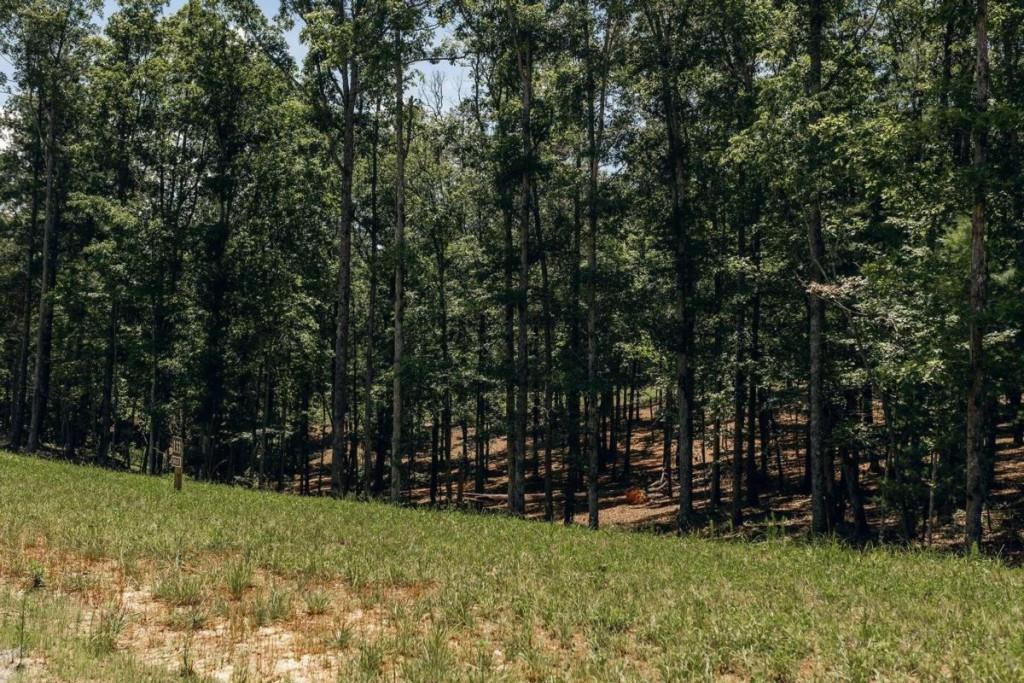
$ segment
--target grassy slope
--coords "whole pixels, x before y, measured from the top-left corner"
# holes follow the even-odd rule
[[[134,585],[151,586],[166,606],[170,631],[182,609],[205,610],[193,626],[200,630],[219,620],[249,628],[265,621],[269,594],[286,595],[284,613],[269,616],[323,645],[322,656],[344,681],[382,671],[389,679],[686,680],[730,675],[753,679],[1024,679],[1024,573],[987,560],[884,551],[855,552],[833,544],[814,545],[782,541],[744,544],[565,528],[496,517],[399,509],[386,506],[274,495],[189,482],[177,496],[166,479],[153,479],[0,454],[0,651],[16,645],[24,589],[33,574],[45,573],[45,587],[29,594],[29,654],[45,661],[47,674],[66,679],[142,680],[144,654],[115,636],[105,648],[98,619],[81,617],[84,598],[74,588],[84,566],[112,567]],[[231,572],[251,566],[255,585],[236,601],[230,597]],[[356,628],[358,614],[379,613],[377,629]],[[328,616],[301,618],[299,612],[320,612],[326,599]],[[147,670],[159,681],[168,666]]]

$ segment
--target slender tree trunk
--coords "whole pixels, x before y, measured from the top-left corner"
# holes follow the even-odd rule
[[[529,384],[528,345],[528,323],[527,319],[529,278],[529,238],[531,214],[531,199],[533,154],[531,125],[533,90],[533,58],[531,40],[521,35],[517,52],[517,58],[521,84],[521,125],[523,168],[520,180],[519,251],[519,274],[517,300],[518,326],[517,371],[516,438],[513,497],[510,501],[510,511],[516,515],[523,515],[525,511],[525,462]]]
[[[822,231],[821,197],[818,188],[818,142],[813,135],[808,163],[812,188],[808,211],[809,277],[811,288],[809,295],[809,354],[810,360],[809,383],[809,456],[811,467],[811,532],[819,535],[828,531],[828,483],[826,475],[824,444],[823,383],[824,363],[824,302],[814,287],[823,281],[824,256],[825,252]],[[809,46],[810,68],[807,90],[809,98],[816,99],[821,91],[822,51],[824,16],[824,0],[810,0],[810,25]],[[812,126],[818,115],[812,114]]]
[[[598,428],[597,377],[597,237],[599,226],[599,183],[601,148],[603,141],[606,83],[603,71],[600,87],[594,81],[594,64],[587,67],[587,111],[588,163],[589,167],[587,200],[589,225],[587,249],[587,392],[589,405],[588,422],[588,525],[592,530],[599,527],[599,473],[601,461]],[[590,29],[588,25],[588,46]]]
[[[475,493],[484,493],[486,482],[485,450],[487,433],[485,428],[486,408],[484,389],[482,380],[478,379],[476,383],[475,451],[476,458],[474,488]],[[478,378],[483,376],[486,363],[486,318],[482,312],[478,315],[477,326],[477,344],[478,348],[477,365],[477,372]]]
[[[669,499],[673,497],[672,470],[673,420],[674,408],[673,393],[668,393],[667,404],[663,413],[663,444],[662,473],[666,486],[666,494]]]
[[[451,360],[449,346],[449,327],[447,277],[447,243],[442,235],[435,240],[435,252],[438,275],[438,300],[441,361],[445,375],[444,386],[442,392],[441,421],[441,456],[445,471],[446,500],[450,504],[452,499],[451,451],[452,415],[452,400],[450,383],[451,369]]]
[[[331,492],[337,498],[349,485],[346,466],[348,391],[347,377],[350,348],[351,248],[352,223],[354,214],[352,192],[355,157],[355,106],[359,88],[359,73],[356,62],[349,56],[342,78],[343,96],[343,127],[341,169],[341,196],[340,219],[338,225],[338,251],[339,269],[336,293],[336,322],[334,346],[334,374],[333,379]]]
[[[506,299],[505,306],[504,334],[505,350],[505,419],[507,486],[507,503],[510,513],[513,509],[515,496],[515,470],[517,461],[516,448],[515,359],[515,305],[513,287],[514,254],[512,233],[513,229],[511,210],[504,211],[504,290]]]
[[[269,366],[264,360],[262,390],[263,388],[261,419],[261,431],[259,439],[258,455],[258,477],[257,486],[261,489],[265,488],[268,481],[267,472],[270,444],[268,431],[270,427],[272,410],[273,392],[272,379]]]
[[[580,305],[581,283],[580,270],[582,227],[582,203],[578,186],[573,195],[573,223],[571,245],[569,256],[570,290],[569,295],[569,378],[566,393],[567,452],[564,470],[563,493],[563,522],[567,525],[574,523],[575,513],[575,497],[582,458],[579,427],[580,423],[580,401],[579,382],[581,374]],[[576,160],[578,172],[582,155],[577,154]]]
[[[760,458],[759,469],[759,477],[762,482],[769,482],[769,461],[771,434],[772,411],[768,404],[768,397],[765,389],[762,385],[758,391],[758,417]]]
[[[29,358],[31,351],[31,329],[34,282],[34,265],[40,205],[40,179],[43,163],[43,149],[38,131],[43,119],[43,106],[42,97],[37,97],[36,132],[33,138],[31,204],[29,221],[25,238],[25,250],[23,290],[23,300],[18,354],[13,381],[13,387],[10,416],[11,420],[9,447],[15,450],[20,449],[24,437],[25,407],[27,391]]]
[[[468,452],[468,428],[467,419],[464,417],[460,419],[461,447],[461,459],[456,501],[457,504],[462,505],[464,493],[468,476],[469,463]]]
[[[117,349],[118,305],[116,300],[111,302],[108,321],[107,337],[104,358],[104,364],[99,423],[98,427],[99,433],[97,457],[102,464],[108,457],[111,440],[111,430],[113,414],[113,386]]]
[[[554,323],[551,302],[551,288],[548,269],[548,247],[544,239],[540,210],[540,198],[537,188],[533,188],[533,201],[532,205],[537,244],[540,250],[544,349],[543,399],[544,423],[544,521],[552,521],[554,517],[552,443],[554,436],[553,386],[552,379],[554,368],[553,354],[554,340]]]
[[[543,380],[544,404],[544,517],[546,521],[554,521],[553,486],[553,464],[552,451],[554,435],[554,419],[552,376],[554,371],[553,352],[554,341],[553,318],[551,310],[551,294],[548,276],[547,250],[540,232],[539,210],[535,210],[538,227],[538,241],[541,247],[541,260],[543,299],[544,333],[544,376]]]
[[[402,429],[402,376],[404,295],[405,231],[405,158],[403,106],[404,90],[404,68],[401,52],[401,32],[396,29],[394,37],[396,53],[394,65],[395,71],[395,129],[396,161],[395,214],[395,236],[394,243],[397,256],[395,268],[394,293],[394,345],[393,368],[392,445],[391,452],[391,503],[400,503],[402,492],[401,469]]]
[[[970,375],[967,402],[966,501],[967,514],[964,544],[969,548],[980,544],[982,537],[982,512],[986,495],[984,438],[987,382],[983,344],[986,302],[987,273],[986,236],[987,209],[986,184],[983,176],[986,170],[988,141],[987,124],[984,118],[989,97],[988,20],[988,0],[977,0],[975,31],[976,64],[975,69],[975,111],[977,118],[972,127],[972,163],[974,178],[974,202],[971,224],[970,304],[969,346],[970,354]]]
[[[626,390],[627,397],[625,419],[625,435],[624,456],[622,472],[622,477],[623,481],[628,483],[631,477],[631,462],[633,430],[633,423],[634,419],[633,410],[636,400],[636,373],[637,361],[633,360],[631,363],[631,369],[629,383]]]
[[[441,456],[444,468],[446,503],[451,504],[453,497],[453,485],[451,461],[452,441],[452,425],[450,389],[446,388],[442,403],[441,420]]]
[[[310,388],[308,382],[304,381],[301,386],[300,403],[299,440],[299,454],[302,477],[300,490],[303,495],[310,495],[310,467],[309,430]]]
[[[378,230],[379,226],[377,189],[379,176],[378,170],[379,128],[380,106],[378,101],[374,118],[371,159],[370,206],[371,214],[369,228],[370,240],[367,265],[369,273],[365,359],[364,408],[363,441],[363,479],[362,486],[364,498],[370,499],[373,492],[373,477],[374,465],[373,460],[374,422],[373,418],[376,405],[373,395],[373,387],[375,379],[375,355],[377,290],[378,286],[377,259]]]
[[[743,467],[745,404],[746,399],[745,348],[743,340],[746,331],[745,314],[745,279],[741,271],[737,279],[737,294],[735,327],[736,333],[736,350],[734,384],[734,420],[732,478],[731,519],[734,526],[741,524],[743,519],[742,483]],[[740,258],[745,257],[745,225],[740,221],[737,234],[737,253]]]
[[[716,407],[714,418],[712,456],[710,486],[710,506],[712,511],[717,511],[721,504],[721,417]]]
[[[41,447],[50,387],[51,356],[54,309],[53,302],[53,292],[56,282],[59,232],[57,185],[57,117],[56,104],[52,101],[47,105],[46,120],[46,141],[44,147],[45,178],[42,277],[41,284],[31,416],[27,444],[27,452],[35,452]]]
[[[759,506],[760,502],[758,487],[757,444],[757,423],[758,411],[756,378],[756,372],[752,371],[750,377],[748,389],[748,423],[745,468],[746,489],[745,496],[746,504],[753,507]]]
[[[759,419],[762,455],[763,461],[765,425],[764,417],[759,399],[763,391],[760,386],[761,362],[760,334],[761,316],[761,306],[760,285],[758,281],[760,266],[760,231],[754,227],[751,239],[751,258],[755,276],[751,296],[750,309],[751,313],[750,338],[749,409],[748,446],[746,468],[746,478],[747,482],[746,499],[748,505],[759,506],[759,485],[767,467],[762,467],[759,472],[757,461],[757,440],[758,432],[755,428]]]
[[[429,488],[430,506],[436,506],[437,502],[438,486],[439,422],[437,415],[435,414],[432,419],[431,430],[430,457]]]
[[[588,418],[588,435],[589,443],[587,475],[588,479],[588,526],[592,529],[597,529],[599,525],[599,496],[598,479],[600,463],[600,446],[598,430],[598,409],[596,353],[596,325],[597,247],[598,214],[597,203],[598,153],[593,120],[593,107],[591,107],[590,176],[588,197],[589,211],[589,228],[587,252],[587,387],[589,407]]]

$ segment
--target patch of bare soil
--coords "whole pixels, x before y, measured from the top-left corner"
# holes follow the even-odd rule
[[[0,585],[21,592],[30,582],[33,571],[49,577],[39,590],[69,599],[74,615],[64,636],[91,638],[107,633],[114,635],[109,647],[127,653],[140,663],[181,675],[193,674],[216,681],[244,681],[314,683],[339,680],[358,663],[361,647],[408,636],[423,637],[430,631],[437,605],[437,587],[429,583],[372,586],[357,590],[340,581],[322,582],[315,586],[295,586],[283,578],[256,571],[252,584],[241,596],[233,597],[211,577],[201,599],[192,605],[176,605],[158,597],[159,569],[134,563],[129,571],[114,561],[52,552],[39,543],[20,549],[18,562],[0,561]],[[473,662],[483,644],[495,671],[507,671],[519,665],[502,651],[510,635],[494,622],[474,614],[472,638],[451,630],[445,643],[457,661]],[[569,643],[560,642],[541,628],[535,628],[530,641],[533,647],[562,656],[584,656],[588,647],[581,634],[573,633]],[[291,608],[283,618],[260,617],[259,603],[275,587],[290,591]],[[26,680],[45,680],[45,663],[42,659],[21,658],[22,671],[6,659],[0,660],[0,683],[12,678],[17,671],[35,673]],[[400,675],[401,669],[413,652],[391,656],[380,664],[386,679]],[[302,596],[316,592],[324,597],[315,610],[310,609]]]
[[[237,602],[219,594],[195,606],[175,606],[155,598],[153,584],[128,575],[112,561],[90,561],[66,555],[46,553],[41,547],[25,548],[27,558],[54,580],[39,590],[54,591],[71,599],[78,611],[75,636],[91,637],[106,631],[114,635],[113,646],[129,653],[139,662],[178,673],[193,673],[219,681],[243,680],[308,682],[335,681],[340,665],[352,655],[349,645],[358,640],[375,637],[388,627],[382,610],[362,608],[355,594],[338,583],[324,588],[328,599],[320,614],[308,614],[297,595],[292,598],[293,608],[287,618],[268,624],[255,607],[255,598],[273,579],[261,575]],[[15,589],[22,589],[26,577],[11,574],[12,567],[0,567],[9,571],[0,573],[0,580]],[[15,673],[6,656],[0,663],[0,682]],[[42,661],[22,660],[24,666],[42,668]]]
[[[0,683],[6,683],[17,679],[24,680],[39,680],[44,676],[45,664],[43,658],[31,657],[25,657],[16,649],[0,650]]]

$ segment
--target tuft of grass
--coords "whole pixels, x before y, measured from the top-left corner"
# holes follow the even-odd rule
[[[353,640],[354,634],[352,627],[346,623],[342,623],[337,625],[325,643],[329,647],[343,651],[348,649],[351,645]]]
[[[287,591],[276,586],[272,586],[266,594],[257,596],[249,605],[249,613],[253,623],[258,628],[268,624],[288,619],[292,613],[291,594]]]
[[[321,615],[327,612],[330,602],[330,598],[328,594],[321,590],[315,590],[306,593],[303,597],[306,608],[306,613],[312,616]]]
[[[126,617],[120,606],[110,605],[99,612],[95,620],[93,627],[88,636],[88,641],[91,651],[98,655],[105,655],[114,652],[117,648],[117,641],[125,625]]]
[[[385,656],[385,649],[380,641],[369,642],[362,644],[359,648],[356,661],[358,671],[363,680],[372,680],[378,677],[383,668]]]
[[[159,579],[153,591],[154,597],[177,607],[192,606],[199,605],[204,599],[202,582],[199,577],[186,574],[180,571],[175,571]]]
[[[45,567],[36,561],[33,560],[29,566],[29,590],[38,590],[46,586],[46,571]]]
[[[245,561],[236,561],[227,565],[224,578],[224,582],[231,597],[236,600],[240,600],[243,596],[245,591],[252,585],[253,579],[253,573],[251,565]]]
[[[181,609],[177,609],[172,612],[168,620],[168,624],[172,629],[180,631],[194,631],[203,629],[206,625],[208,619],[208,615],[204,608],[197,606],[191,606]]]

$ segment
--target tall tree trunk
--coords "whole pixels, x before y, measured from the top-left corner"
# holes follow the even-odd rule
[[[515,302],[513,288],[513,274],[515,263],[515,254],[513,248],[513,230],[511,209],[506,208],[504,212],[504,286],[505,298],[504,313],[505,389],[505,421],[507,488],[507,504],[511,513],[513,509],[515,497],[516,441],[515,347]]]
[[[828,531],[828,483],[825,462],[823,398],[824,328],[825,311],[823,300],[814,287],[823,281],[825,251],[822,230],[821,196],[818,187],[818,141],[813,133],[808,161],[809,181],[812,185],[807,218],[809,251],[808,274],[811,288],[809,295],[809,456],[811,467],[811,531],[817,535]],[[822,53],[824,14],[823,0],[810,0],[810,24],[809,47],[810,66],[807,92],[809,99],[818,99],[822,85]],[[812,113],[810,127],[820,116],[816,113]]]
[[[395,129],[396,161],[395,214],[395,229],[394,244],[397,256],[395,268],[394,293],[394,345],[393,368],[392,445],[391,452],[391,502],[398,504],[401,499],[402,400],[402,377],[403,335],[402,326],[404,311],[405,221],[405,158],[403,106],[404,90],[404,67],[401,54],[401,33],[396,28],[394,37],[396,50],[394,67],[395,71]]]
[[[551,290],[548,273],[546,248],[539,233],[538,238],[541,245],[542,253],[541,265],[542,269],[544,332],[544,376],[543,380],[544,404],[544,497],[545,521],[554,521],[553,487],[553,462],[552,453],[554,436],[554,418],[552,377],[554,370],[553,364],[554,324],[551,309]]]
[[[21,447],[24,429],[24,412],[27,389],[28,364],[30,352],[31,325],[33,301],[32,265],[34,240],[30,237],[26,258],[24,291],[20,325],[19,346],[14,375],[10,414],[11,425],[8,447],[15,451]]]
[[[589,406],[588,421],[588,526],[595,530],[599,525],[599,472],[601,461],[598,428],[597,381],[597,238],[599,226],[599,179],[603,140],[606,99],[606,66],[602,61],[600,71],[601,78],[599,85],[593,78],[598,65],[587,63],[587,132],[589,176],[587,197],[589,226],[587,252],[587,390]],[[610,27],[606,27],[602,60],[607,52],[611,33]],[[586,28],[589,59],[591,30],[588,23]]]
[[[23,301],[21,313],[19,347],[14,376],[10,416],[11,423],[9,447],[15,450],[20,448],[24,437],[25,407],[28,377],[28,366],[31,349],[31,327],[33,299],[34,264],[39,211],[39,181],[42,152],[39,137],[36,134],[33,149],[33,173],[30,216],[26,233],[23,290]],[[42,117],[41,101],[37,123]]]
[[[580,433],[580,403],[579,380],[581,375],[580,304],[581,283],[580,270],[582,230],[582,203],[578,186],[573,195],[573,225],[569,260],[570,283],[569,302],[569,379],[566,391],[566,410],[567,452],[564,469],[563,494],[563,522],[567,525],[574,523],[577,482],[582,460]],[[578,171],[582,155],[577,154],[576,160]]]
[[[587,428],[588,436],[588,465],[587,470],[588,492],[588,526],[592,529],[597,529],[599,525],[599,492],[598,479],[600,463],[600,441],[598,432],[597,357],[596,334],[597,242],[598,218],[597,195],[598,191],[599,155],[596,133],[594,107],[591,103],[589,122],[590,140],[588,198],[589,227],[587,249],[587,391],[589,407]]]
[[[523,515],[525,511],[525,466],[529,381],[528,348],[528,326],[527,321],[529,278],[529,238],[531,214],[531,200],[533,153],[531,120],[532,116],[533,84],[533,57],[531,40],[526,35],[520,35],[518,40],[517,61],[520,78],[522,154],[522,172],[520,180],[519,251],[519,271],[517,301],[518,324],[517,371],[516,438],[513,495],[509,502],[510,510],[514,515]]]
[[[987,273],[986,236],[987,206],[985,174],[987,161],[988,133],[984,116],[987,109],[990,90],[988,48],[988,0],[976,0],[975,44],[976,53],[974,102],[976,119],[972,128],[972,163],[974,179],[974,202],[971,224],[970,302],[969,348],[970,352],[970,376],[967,400],[966,495],[967,516],[965,534],[965,544],[968,548],[980,544],[982,537],[981,517],[986,495],[984,439],[987,382],[983,344],[986,302]]]
[[[36,452],[41,446],[50,387],[51,355],[54,310],[53,303],[53,292],[56,282],[59,232],[57,185],[57,104],[51,100],[46,109],[46,141],[44,147],[45,179],[43,244],[42,251],[42,270],[33,390],[30,424],[26,449],[30,452]]]
[[[354,213],[352,191],[355,157],[355,106],[359,89],[359,70],[355,61],[350,55],[342,75],[343,116],[342,156],[340,165],[341,179],[341,195],[340,218],[338,225],[338,258],[339,268],[336,289],[336,324],[335,328],[333,376],[331,492],[337,498],[349,485],[346,466],[347,460],[346,446],[348,439],[347,427],[348,395],[348,384],[347,379],[350,345],[351,251],[352,222]],[[401,64],[399,60],[399,93],[401,93]]]
[[[378,101],[374,118],[371,159],[370,207],[371,211],[369,230],[370,243],[368,254],[368,265],[369,277],[368,292],[364,396],[363,455],[363,496],[369,500],[373,492],[373,470],[374,414],[376,405],[373,395],[373,388],[375,377],[375,356],[377,289],[377,251],[379,223],[378,212],[378,196],[377,192],[379,175],[378,162],[380,105]]]
[[[545,241],[540,210],[540,199],[538,190],[534,186],[532,207],[536,242],[540,254],[542,299],[544,367],[542,381],[544,422],[543,426],[544,442],[544,521],[552,521],[554,516],[553,499],[553,470],[552,453],[554,433],[553,388],[552,376],[553,372],[554,323],[551,302],[551,288],[548,269],[548,247]]]
[[[743,339],[746,331],[745,314],[745,279],[741,271],[737,278],[737,295],[735,321],[736,349],[734,384],[734,422],[732,476],[731,519],[734,526],[741,524],[743,519],[742,482],[743,469],[745,404],[746,400],[745,347]],[[742,259],[745,255],[745,224],[741,221],[738,226],[737,237],[737,254]]]

